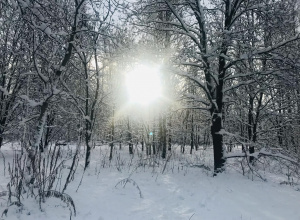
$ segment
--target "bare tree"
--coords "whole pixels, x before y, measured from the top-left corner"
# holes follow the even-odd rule
[[[226,101],[226,94],[231,91],[243,86],[253,83],[253,79],[246,80],[245,74],[237,74],[235,68],[250,58],[255,59],[260,59],[266,55],[295,41],[299,40],[299,34],[284,39],[275,41],[271,46],[262,43],[258,36],[255,44],[250,46],[244,46],[242,55],[240,52],[239,43],[243,36],[251,31],[251,27],[246,25],[241,26],[241,21],[245,21],[248,12],[251,11],[255,16],[262,11],[266,10],[266,5],[271,3],[256,1],[239,0],[209,1],[204,2],[191,0],[181,1],[174,1],[166,0],[164,1],[152,1],[148,2],[141,13],[148,13],[151,19],[153,12],[162,11],[169,11],[172,15],[173,19],[168,21],[163,21],[155,19],[149,21],[145,25],[151,28],[157,28],[154,24],[160,23],[164,25],[159,30],[171,32],[175,35],[182,35],[185,39],[181,55],[177,60],[177,64],[182,67],[182,71],[177,71],[177,74],[188,79],[197,85],[202,91],[205,97],[190,97],[198,102],[198,109],[206,110],[210,112],[211,118],[211,135],[213,140],[215,173],[222,171],[225,162],[224,153],[224,127],[223,122],[225,118],[224,109]],[[197,74],[187,71],[192,67],[197,67]],[[256,70],[254,73],[248,73],[248,75],[259,74]],[[281,4],[290,4],[288,2]]]

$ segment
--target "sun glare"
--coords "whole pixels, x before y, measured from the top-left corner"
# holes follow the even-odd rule
[[[131,71],[126,75],[126,85],[129,97],[131,103],[136,103],[144,105],[147,105],[152,102],[158,99],[161,95],[161,83],[159,73],[159,69],[156,67],[152,67],[145,65],[139,64],[141,65],[138,65]]]

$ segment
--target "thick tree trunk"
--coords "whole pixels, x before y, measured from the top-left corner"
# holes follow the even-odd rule
[[[49,114],[47,117],[47,122],[46,126],[47,125],[45,133],[44,143],[43,144],[43,148],[47,148],[49,144],[50,140],[50,137],[52,133],[52,127],[54,124],[54,116],[53,114]]]
[[[221,117],[217,114],[213,114],[212,121],[211,129],[211,133],[213,141],[214,161],[214,168],[215,174],[223,171],[225,162],[225,160],[223,157],[223,135],[219,133],[222,128],[222,121]]]
[[[225,72],[226,71],[225,66],[226,62],[223,56],[219,56],[219,67],[218,84],[216,87],[216,92],[211,94],[214,95],[215,93],[215,102],[211,111],[212,118],[211,133],[213,141],[214,157],[214,175],[224,170],[225,160],[223,156],[223,134],[219,133],[223,127],[222,124],[223,124],[223,120],[225,120],[225,115],[223,115],[223,109],[224,105],[223,100],[224,91],[223,91]],[[221,54],[225,54],[226,56],[227,50],[227,42],[225,41],[224,40],[222,44],[224,49]],[[225,27],[226,25],[227,27],[226,23],[229,21],[225,21]]]
[[[44,131],[44,128],[46,124],[48,106],[48,102],[46,101],[42,104],[41,108],[40,113],[38,120],[38,124],[36,129],[36,133],[34,139],[34,150],[37,151],[38,151],[38,148],[42,153],[44,150],[44,146],[40,144],[41,142]]]
[[[88,131],[86,131],[85,136],[86,151],[85,164],[84,169],[88,168],[88,167],[90,163],[90,154],[91,150],[90,141],[91,138]]]

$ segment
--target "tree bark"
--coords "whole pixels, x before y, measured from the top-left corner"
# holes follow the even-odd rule
[[[214,175],[215,175],[220,172],[222,172],[224,168],[225,160],[223,157],[223,135],[219,133],[222,128],[222,118],[217,114],[213,114],[212,121],[211,129],[211,133],[213,141],[214,161]]]

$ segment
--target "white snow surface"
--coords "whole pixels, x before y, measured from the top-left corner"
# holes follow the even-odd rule
[[[138,148],[140,156],[136,153],[134,157],[130,158],[127,147],[114,151],[114,159],[110,164],[108,159],[109,147],[103,146],[94,148],[92,155],[90,168],[86,171],[80,184],[83,169],[84,153],[78,167],[74,181],[69,184],[66,193],[72,197],[75,203],[77,213],[71,219],[86,220],[300,220],[300,191],[294,187],[279,184],[283,177],[264,173],[269,181],[265,182],[255,176],[252,180],[251,175],[242,175],[239,171],[240,167],[228,166],[227,170],[216,177],[211,176],[213,172],[193,165],[204,163],[212,167],[211,149],[194,152],[192,156],[187,153],[183,156],[178,150],[173,152],[172,156],[165,167],[166,161],[160,159],[146,158]],[[40,211],[36,199],[25,197],[22,201],[25,207],[21,211],[14,207],[10,207],[6,217],[2,216],[0,219],[45,220],[70,219],[69,210],[64,203],[55,198],[48,199],[42,206],[43,212]],[[5,191],[9,178],[7,162],[11,162],[14,150],[20,150],[16,144],[14,146],[8,145],[3,146],[0,153],[0,192]],[[8,204],[5,198],[0,197],[0,216]],[[56,190],[61,190],[64,183],[57,182]],[[127,178],[131,180],[124,186],[119,182]],[[6,170],[4,170],[3,156],[5,156]],[[72,149],[72,146],[61,146],[67,149]]]

